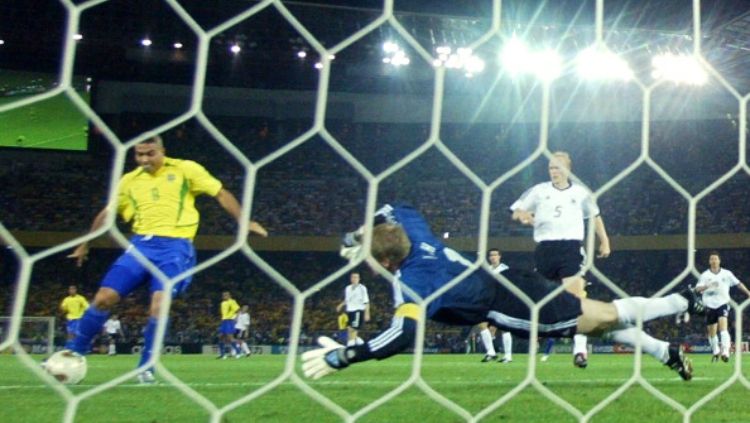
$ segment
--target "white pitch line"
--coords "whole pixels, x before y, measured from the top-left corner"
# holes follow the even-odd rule
[[[365,380],[331,380],[327,381],[318,381],[311,383],[316,386],[356,385],[387,386],[402,382],[399,380],[370,381]],[[230,387],[259,387],[265,385],[269,382],[237,382],[203,383],[199,382],[180,385],[193,388]],[[555,379],[553,380],[540,380],[544,384],[564,384],[568,385],[585,384],[600,384],[604,382],[617,383],[623,383],[629,379]],[[427,384],[436,386],[457,385],[476,386],[478,382],[473,380],[433,381],[427,380]],[[146,389],[155,387],[170,388],[178,385],[159,383],[152,385],[145,385],[134,383],[120,384],[117,388],[127,388]],[[5,390],[44,389],[50,386],[43,384],[37,385],[0,385],[0,391]],[[677,382],[684,383],[681,379],[677,377],[670,378],[646,378],[648,382]],[[514,386],[522,381],[516,382],[497,381],[482,383],[487,385],[508,386]],[[724,379],[705,377],[694,377],[692,381],[718,381]],[[72,387],[91,388],[99,385],[78,384]],[[285,382],[281,385],[295,386],[290,382]]]

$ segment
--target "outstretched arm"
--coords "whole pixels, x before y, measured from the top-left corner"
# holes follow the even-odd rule
[[[75,259],[77,267],[81,267],[83,263],[87,258],[89,247],[88,242],[83,242],[70,254],[66,257]],[[89,233],[93,232],[101,228],[106,220],[108,212],[108,208],[103,208],[97,215],[93,221],[91,226],[89,230]]]
[[[606,230],[603,220],[601,216],[596,216],[594,221],[595,225],[595,232],[599,240],[599,255],[596,257],[603,258],[607,258],[611,252],[609,239]]]
[[[224,210],[238,221],[241,217],[241,207],[235,196],[229,191],[223,188],[214,197]],[[255,221],[251,220],[249,224],[249,231],[260,235],[264,237],[268,236],[266,229],[261,225]]]
[[[400,352],[413,345],[420,313],[419,307],[412,303],[401,304],[396,311],[390,327],[365,343],[361,345],[346,347],[327,337],[321,337],[318,341],[321,347],[317,349],[306,352],[302,355],[303,371],[306,377],[317,379],[347,367],[352,364],[373,359],[385,359]]]

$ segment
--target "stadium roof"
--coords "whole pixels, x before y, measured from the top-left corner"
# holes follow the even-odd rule
[[[165,3],[159,0],[121,1],[111,0],[84,12],[81,18],[80,31],[83,37],[77,49],[76,72],[108,79],[191,83],[196,37]],[[294,88],[311,86],[317,75],[309,70],[315,57],[309,57],[305,68],[300,68],[295,51],[311,48],[274,10],[267,10],[221,33],[212,40],[209,64],[209,84]],[[605,2],[604,24],[606,41],[614,51],[633,56],[640,52],[689,52],[692,47],[692,4],[684,0]],[[65,24],[65,8],[52,0],[26,0],[0,3],[0,38],[6,42],[0,48],[0,68],[53,71],[58,69]],[[551,46],[562,52],[579,50],[593,42],[595,1],[549,1],[507,0],[503,3],[501,32],[504,37],[518,31],[534,43]],[[395,0],[397,19],[413,37],[429,51],[441,45],[462,46],[474,41],[490,29],[492,1],[464,0],[439,1]],[[700,4],[704,53],[721,71],[731,73],[736,78],[746,78],[743,68],[750,62],[750,0],[731,1],[705,0]],[[324,46],[330,47],[370,23],[382,12],[382,0],[335,0],[319,1],[297,0],[283,3]],[[337,58],[338,76],[370,74],[374,78],[381,76],[375,69],[382,43],[398,35],[391,26],[385,25]],[[181,4],[204,29],[213,27],[257,3],[249,0],[181,0]],[[226,50],[234,44],[241,45],[243,54],[253,52],[254,62],[233,60]],[[500,43],[499,38],[483,46],[484,54],[494,56]],[[154,42],[144,55],[139,41],[146,36]],[[173,53],[175,41],[185,45],[180,54]]]

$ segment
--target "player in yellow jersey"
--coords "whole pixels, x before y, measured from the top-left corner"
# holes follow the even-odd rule
[[[137,168],[121,177],[118,187],[118,197],[116,203],[100,211],[92,223],[90,232],[96,231],[104,225],[109,214],[116,211],[126,221],[132,223],[133,236],[130,247],[113,264],[104,278],[91,306],[82,317],[76,338],[66,346],[77,354],[84,354],[88,352],[93,338],[101,329],[114,305],[139,286],[149,282],[151,297],[149,312],[150,317],[143,332],[145,343],[139,364],[139,368],[150,362],[160,305],[164,297],[164,287],[161,281],[147,270],[132,254],[136,249],[167,277],[172,278],[181,274],[195,265],[195,253],[192,242],[198,228],[199,214],[195,207],[195,196],[206,195],[214,197],[224,210],[236,219],[240,219],[241,207],[234,195],[197,162],[166,157],[161,137],[155,136],[134,146]],[[84,242],[69,255],[80,266],[87,256],[89,243]],[[172,297],[187,289],[192,278],[188,276],[177,281],[172,287]],[[144,368],[139,377],[140,382],[150,383],[154,381],[153,370]],[[258,223],[250,221],[249,230],[266,237],[267,231]]]
[[[226,345],[234,349],[235,357],[240,358],[242,355],[240,347],[234,338],[235,325],[237,316],[240,309],[239,304],[231,296],[230,292],[224,291],[222,294],[222,301],[220,305],[221,323],[219,329],[219,354],[218,359],[226,359]]]
[[[60,305],[60,309],[65,315],[67,322],[66,328],[68,341],[72,340],[75,336],[78,329],[79,322],[84,313],[89,306],[89,304],[85,297],[79,294],[75,285],[70,285],[68,288],[68,295],[62,301]]]

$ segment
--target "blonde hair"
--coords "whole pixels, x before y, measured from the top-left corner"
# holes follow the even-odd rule
[[[572,170],[572,161],[569,154],[567,152],[561,151],[556,151],[552,153],[552,159],[557,159],[561,161],[568,169],[568,170]]]
[[[385,223],[374,227],[372,245],[371,251],[374,258],[379,262],[387,259],[391,264],[398,265],[407,257],[411,248],[411,243],[405,231],[400,225]]]

